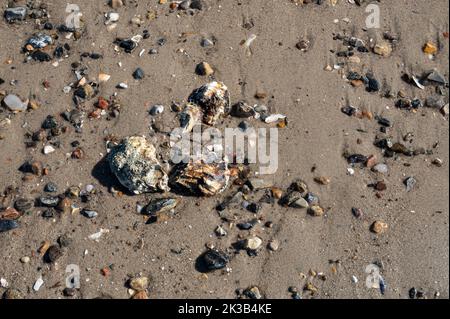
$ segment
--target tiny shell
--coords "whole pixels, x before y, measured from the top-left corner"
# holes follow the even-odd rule
[[[152,200],[146,207],[142,208],[144,209],[140,212],[145,215],[149,215],[153,216],[157,214],[169,211],[173,209],[177,206],[179,201],[176,199],[171,198],[167,198],[165,199],[158,199]]]
[[[227,163],[225,162],[208,164],[201,161],[187,163],[183,163],[176,166],[173,170],[170,179],[170,184],[173,189],[182,193],[197,196],[207,196],[207,197],[216,195],[224,191],[228,185],[230,175]]]

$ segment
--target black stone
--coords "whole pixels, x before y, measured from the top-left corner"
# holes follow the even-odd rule
[[[359,154],[354,154],[349,156],[348,155],[347,159],[350,164],[356,164],[361,163],[363,164],[367,162],[367,157],[363,155]]]
[[[50,55],[46,53],[39,50],[35,50],[31,55],[32,58],[36,61],[42,62],[46,62],[51,61],[51,59]]]
[[[49,263],[53,263],[57,261],[63,254],[61,249],[58,246],[54,245],[52,247],[51,245],[44,256],[44,258],[45,262]]]
[[[215,250],[210,250],[203,254],[202,259],[207,269],[211,271],[214,270],[224,269],[229,261],[229,259],[228,255],[223,252]]]

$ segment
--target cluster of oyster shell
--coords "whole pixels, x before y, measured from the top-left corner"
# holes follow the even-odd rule
[[[156,148],[143,136],[132,136],[125,139],[111,150],[107,158],[111,170],[120,182],[124,186],[132,193],[137,194],[152,192],[166,192],[171,189],[179,194],[194,196],[214,196],[224,191],[228,185],[230,174],[226,160],[210,163],[203,159],[197,159],[174,166],[170,173],[165,171],[157,158]],[[180,115],[180,124],[184,132],[189,133],[196,125],[203,124],[214,126],[221,117],[230,112],[230,96],[227,88],[222,82],[212,82],[195,90],[189,98],[184,110]],[[156,206],[168,203],[155,203]]]

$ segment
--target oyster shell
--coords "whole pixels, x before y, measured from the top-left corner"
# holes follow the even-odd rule
[[[145,137],[133,136],[125,139],[118,145],[112,149],[107,158],[111,169],[122,185],[129,189],[133,193],[138,194],[150,192],[168,191],[168,177],[166,172],[164,171],[156,157],[156,149]]]
[[[200,106],[203,113],[202,119],[204,123],[211,126],[215,125],[219,118],[224,115],[230,113],[231,106],[230,105],[230,95],[227,87],[221,82],[215,82],[215,81],[202,86],[196,90],[189,96],[188,102]]]
[[[177,165],[173,170],[170,177],[170,184],[173,190],[189,195],[210,197],[218,194],[222,192],[227,188],[230,176],[227,163],[225,161],[218,163],[213,163],[209,164],[202,161],[195,161],[197,162],[184,163]]]

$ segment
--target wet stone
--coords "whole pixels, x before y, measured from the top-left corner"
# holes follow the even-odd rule
[[[19,227],[19,223],[17,221],[11,220],[0,220],[0,233],[5,232],[7,232],[15,229]]]
[[[46,184],[44,188],[44,191],[50,193],[56,193],[58,190],[58,188],[56,184],[51,182],[50,182]]]
[[[60,198],[56,196],[41,196],[39,199],[40,204],[46,207],[56,207],[58,204],[60,200]]]
[[[144,72],[141,68],[137,68],[134,72],[133,74],[133,78],[137,80],[141,80],[145,77],[145,73]]]
[[[415,187],[417,183],[416,179],[413,177],[407,177],[409,178],[405,179],[404,183],[406,187],[407,192],[411,192]]]

